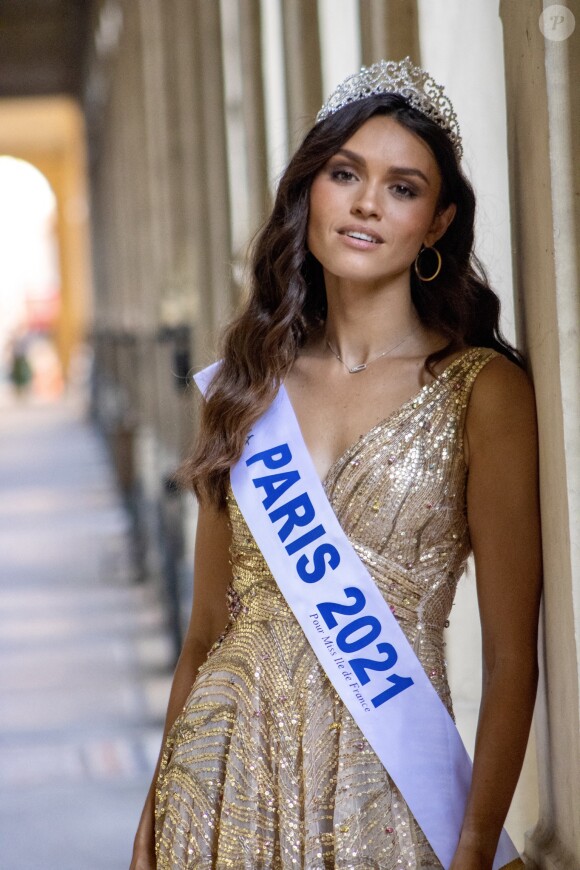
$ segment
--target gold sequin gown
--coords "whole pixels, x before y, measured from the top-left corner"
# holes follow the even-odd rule
[[[227,505],[233,532],[232,550],[233,581],[230,591],[231,623],[202,666],[188,699],[166,742],[156,794],[156,845],[159,870],[227,868],[293,870],[440,868],[440,864],[401,796],[327,678],[270,573],[230,491]],[[474,378],[496,352],[486,348],[467,348],[433,381],[348,449],[331,467],[323,486],[344,531],[390,605],[447,709],[452,712],[442,640],[458,581],[470,550],[465,501],[466,470],[462,453],[462,434],[466,408]]]

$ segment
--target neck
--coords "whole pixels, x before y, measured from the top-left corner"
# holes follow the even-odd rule
[[[333,276],[325,276],[327,293],[327,315],[325,327],[325,337],[340,356],[354,363],[363,363],[400,341],[415,330],[414,339],[421,330],[419,319],[411,299],[409,283],[387,287],[371,288],[344,281]]]

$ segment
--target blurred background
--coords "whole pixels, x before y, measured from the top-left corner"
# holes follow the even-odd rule
[[[189,375],[214,359],[215,339],[240,297],[248,242],[268,212],[279,174],[325,98],[344,76],[381,58],[411,58],[444,84],[460,119],[465,149],[464,165],[478,196],[477,250],[502,301],[504,334],[528,353],[537,391],[543,466],[547,577],[542,625],[542,676],[535,730],[507,827],[531,867],[580,867],[580,823],[573,783],[580,781],[578,667],[580,591],[578,537],[571,521],[578,503],[578,297],[575,252],[578,248],[577,147],[579,51],[572,3],[439,0],[0,0],[0,867],[4,870],[121,870],[129,865],[132,839],[157,755],[171,675],[190,610],[196,506],[192,496],[176,491],[171,480],[195,433],[196,403]],[[473,572],[469,569],[460,587],[448,634],[448,661],[458,724],[469,749],[473,749],[481,676],[480,639]]]

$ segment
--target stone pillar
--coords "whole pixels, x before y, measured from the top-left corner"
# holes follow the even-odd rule
[[[163,380],[161,370],[164,355],[159,344],[159,332],[161,307],[171,268],[173,249],[172,203],[170,197],[168,131],[169,125],[166,96],[166,75],[164,49],[163,11],[161,0],[139,0],[139,22],[141,73],[141,83],[137,94],[144,107],[143,115],[145,134],[143,143],[145,171],[141,181],[147,192],[146,211],[149,273],[147,277],[145,305],[147,309],[147,339],[143,347],[143,362],[147,375],[147,387],[144,398],[148,421],[155,432],[157,440],[165,422],[160,391],[150,386]]]
[[[242,0],[234,4],[226,0],[221,1],[228,167],[229,171],[230,212],[233,273],[237,291],[241,290],[245,273],[244,269],[248,244],[256,229],[264,220],[270,199],[268,184],[264,102],[261,55],[261,12],[259,0]]]
[[[421,58],[419,40],[419,24],[416,0],[358,0],[360,12],[361,43],[363,65],[369,65],[381,59],[399,60],[408,55],[415,64],[421,65]]]
[[[312,0],[283,0],[282,6],[285,59],[285,71],[290,153],[293,152],[312,123],[323,101],[320,51],[318,5]]]
[[[338,83],[359,70],[362,64],[359,5],[358,0],[318,0],[321,63],[322,69],[323,92],[324,100],[333,92]]]
[[[166,228],[168,205],[160,206],[167,161],[153,123],[158,101],[157,85],[148,80],[160,69],[155,28],[159,22],[151,5],[124,1],[117,49],[92,56],[87,97],[89,107],[96,91],[101,97],[102,107],[93,120],[98,143],[94,155],[94,175],[98,190],[101,254],[106,262],[97,310],[101,309],[101,359],[104,364],[104,402],[100,409],[113,449],[129,455],[132,469],[126,493],[133,517],[133,533],[140,558],[139,571],[142,578],[159,575],[159,553],[155,507],[160,485],[158,438],[160,413],[158,404],[156,342],[160,287],[171,234]]]
[[[110,164],[109,183],[106,193],[112,203],[108,234],[117,255],[112,265],[110,290],[119,300],[117,319],[111,326],[118,334],[120,363],[119,378],[126,405],[123,431],[135,433],[135,444],[139,443],[142,427],[146,425],[145,393],[147,379],[138,362],[146,353],[147,336],[151,329],[151,306],[146,304],[151,270],[149,261],[146,170],[144,102],[142,98],[142,68],[140,28],[136,5],[125,3],[124,25],[115,65],[111,70],[111,114],[105,125],[107,152],[100,162]],[[134,465],[138,478],[142,472],[135,461]]]
[[[500,298],[502,308],[501,327],[510,342],[515,342],[513,285],[511,262],[508,157],[506,149],[506,130],[504,52],[503,36],[497,6],[484,0],[477,0],[470,5],[468,14],[463,0],[446,0],[445,4],[432,3],[428,0],[417,0],[419,18],[422,64],[438,82],[443,83],[458,115],[464,145],[463,168],[474,187],[477,199],[476,224],[476,252],[487,270],[491,285]],[[481,696],[481,637],[474,568],[470,560],[470,569],[460,581],[446,639],[450,682],[458,727],[469,751],[473,751]],[[524,832],[536,821],[538,804],[534,741],[532,735],[521,775],[506,822],[507,829],[521,851],[524,847]]]
[[[202,304],[211,311],[210,356],[215,353],[214,340],[231,316],[233,298],[230,262],[231,240],[229,213],[228,166],[227,162],[220,4],[198,0],[195,4],[194,50],[195,74],[199,87],[199,114],[196,120],[200,126],[203,181],[199,194],[203,209],[198,231],[202,240],[204,261],[203,270],[205,275]]]
[[[167,82],[165,48],[165,31],[163,25],[164,7],[160,0],[139,0],[139,18],[141,42],[142,85],[137,95],[144,103],[145,139],[143,143],[146,153],[147,176],[146,180],[149,193],[149,203],[150,239],[152,263],[155,269],[154,277],[158,286],[162,283],[169,269],[173,252],[173,232],[170,193],[169,119],[167,108]]]
[[[284,34],[282,10],[282,0],[260,0],[261,24],[261,46],[263,58],[263,81],[268,174],[270,190],[274,192],[279,177],[287,163],[289,147],[288,138],[288,116],[286,102],[286,92],[284,68]]]
[[[174,224],[175,235],[171,293],[166,295],[162,309],[162,319],[166,328],[173,333],[173,347],[180,350],[185,366],[198,368],[214,359],[213,344],[215,333],[212,293],[212,253],[210,246],[206,168],[206,131],[203,123],[204,77],[197,49],[200,24],[196,3],[191,0],[167,0],[166,17],[168,80],[168,99],[171,110],[171,157],[172,207],[175,211]],[[194,434],[192,411],[194,387],[190,386],[178,396],[179,413],[174,433],[180,459],[190,451]],[[213,208],[213,220],[221,219],[224,224],[229,246],[228,196]],[[214,154],[223,170],[225,145],[223,141]],[[222,251],[224,265],[229,263],[229,247]],[[193,546],[194,523],[187,528]]]
[[[202,86],[196,64],[196,45],[194,35],[198,25],[196,5],[189,0],[168,0],[168,25],[173,44],[173,54],[171,60],[173,76],[171,87],[174,112],[173,147],[176,158],[173,176],[175,187],[173,199],[177,209],[175,252],[176,292],[174,317],[176,322],[188,325],[192,331],[191,342],[192,364],[202,364],[207,361],[200,350],[204,336],[212,331],[211,308],[207,298],[210,294],[210,268],[206,211],[204,154],[204,129],[200,120],[202,113]]]
[[[577,84],[580,67],[578,37],[556,39],[561,22],[548,21],[554,28],[545,39],[538,26],[543,4],[538,0],[522,4],[501,0],[500,13],[504,28],[513,249],[519,337],[529,356],[536,391],[540,441],[542,523],[544,559],[544,589],[540,651],[541,673],[536,719],[540,789],[540,819],[526,838],[526,853],[531,867],[571,870],[580,866],[580,743],[579,678],[580,666],[580,427],[580,315],[577,256],[580,224],[577,155],[580,139]],[[578,4],[567,4],[575,9],[578,23]]]
[[[181,423],[184,411],[182,399],[185,391],[187,370],[191,367],[191,359],[187,360],[191,337],[190,310],[184,302],[188,277],[185,273],[184,248],[186,232],[186,216],[185,201],[188,181],[183,174],[183,150],[180,132],[180,117],[183,110],[192,112],[192,106],[184,107],[179,100],[178,78],[181,74],[181,47],[177,50],[179,39],[192,40],[192,35],[180,18],[181,9],[176,2],[157,2],[155,9],[148,2],[143,5],[142,24],[145,54],[143,65],[146,114],[148,118],[149,160],[149,181],[151,188],[150,224],[157,268],[154,291],[155,311],[155,330],[154,334],[156,387],[156,432],[159,483],[173,473],[181,458]]]
[[[243,92],[242,109],[246,143],[247,178],[249,206],[248,210],[249,224],[249,232],[253,232],[266,217],[271,201],[268,182],[266,151],[265,99],[263,82],[261,42],[261,7],[260,0],[239,0],[241,69]]]

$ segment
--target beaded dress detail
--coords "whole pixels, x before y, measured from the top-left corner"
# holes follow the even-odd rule
[[[167,738],[156,792],[156,851],[159,870],[223,870],[234,867],[238,870],[341,870],[442,868],[401,795],[334,690],[276,584],[229,489],[228,508],[233,534],[231,550],[233,581],[229,591],[230,623],[202,666],[185,705]],[[474,379],[487,362],[499,354],[491,349],[474,347],[465,350],[433,381],[353,444],[332,466],[324,482],[325,491],[343,529],[390,606],[447,709],[453,716],[444,658],[443,633],[470,548],[465,496],[467,474],[462,449],[465,414]]]

